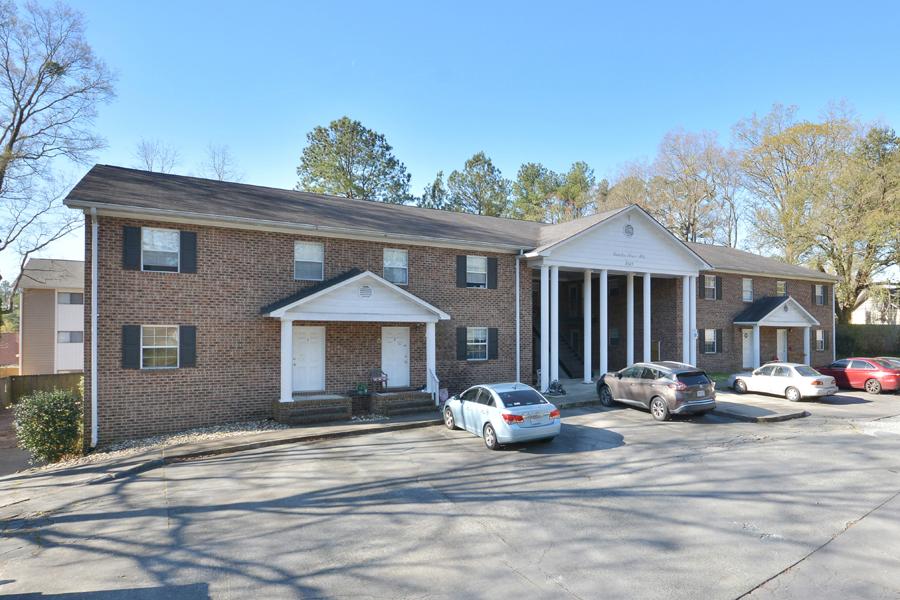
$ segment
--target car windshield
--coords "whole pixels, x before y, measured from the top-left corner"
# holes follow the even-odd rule
[[[677,373],[677,380],[687,385],[704,385],[710,383],[710,380],[704,372],[699,371],[695,372]]]
[[[497,392],[505,407],[514,407],[548,403],[539,393],[531,389],[522,389],[520,390],[514,390],[503,392]]]
[[[818,376],[821,374],[814,369],[806,365],[796,366],[795,369],[800,376]]]

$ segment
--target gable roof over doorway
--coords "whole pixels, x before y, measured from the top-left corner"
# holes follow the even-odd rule
[[[786,327],[797,326],[816,326],[820,324],[800,303],[790,296],[776,296],[759,298],[733,318],[734,324],[745,325],[778,326]]]
[[[449,315],[413,294],[371,272],[354,269],[261,308],[261,314],[271,317],[315,321],[364,321],[387,322],[433,322],[450,319]]]

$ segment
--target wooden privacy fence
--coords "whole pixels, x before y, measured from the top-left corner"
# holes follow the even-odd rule
[[[66,373],[62,374],[20,375],[0,378],[0,406],[7,406],[16,402],[21,398],[39,390],[49,391],[55,389],[69,390],[75,393],[80,393],[79,388],[83,377],[83,373]]]

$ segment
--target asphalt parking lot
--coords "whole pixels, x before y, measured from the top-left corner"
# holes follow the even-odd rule
[[[257,597],[451,598],[456,597],[581,598],[900,597],[900,496],[900,396],[880,396],[865,403],[824,405],[809,418],[770,424],[740,423],[713,415],[657,424],[647,413],[629,408],[575,410],[565,417],[562,435],[550,444],[516,446],[492,453],[470,434],[436,427],[271,448],[169,465],[131,478],[98,485],[59,487],[52,479],[29,501],[1,508],[4,521],[0,549],[0,595],[88,593],[99,598],[234,598]]]

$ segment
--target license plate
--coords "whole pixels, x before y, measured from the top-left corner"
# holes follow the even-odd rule
[[[541,423],[544,419],[544,415],[534,415],[529,418],[529,422],[533,424]]]
[[[704,397],[706,394],[707,393],[703,390],[701,390],[697,392],[697,396],[700,397]]]

